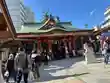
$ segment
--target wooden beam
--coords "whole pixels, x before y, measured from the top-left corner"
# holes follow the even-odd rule
[[[85,35],[89,35],[91,33],[87,32],[74,32],[73,34],[74,36],[77,35],[81,35],[79,36]]]
[[[4,39],[11,38],[11,36],[10,32],[6,31],[0,31],[0,39]]]
[[[8,10],[5,0],[0,0],[0,7],[2,11],[4,17],[8,26],[8,27],[13,39],[16,37],[16,32],[13,24]]]
[[[3,15],[4,14],[0,12],[0,24],[2,24],[6,25],[6,23],[5,19]]]
[[[76,32],[72,33],[60,33],[48,34],[43,34],[39,35],[35,34],[26,34],[28,35],[24,34],[26,35],[19,34],[18,33],[17,38],[26,38],[39,37],[56,37],[63,36],[61,37],[65,36],[69,36],[72,35],[70,36],[83,35],[90,35],[90,33],[88,32]]]
[[[17,41],[32,41],[36,39],[27,39],[19,38],[14,39]]]

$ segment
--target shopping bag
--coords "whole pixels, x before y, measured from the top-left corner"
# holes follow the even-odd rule
[[[7,70],[4,74],[5,77],[8,77],[9,76],[9,72]]]

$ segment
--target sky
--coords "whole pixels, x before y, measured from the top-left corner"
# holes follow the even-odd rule
[[[70,21],[71,21],[74,27],[79,28],[84,28],[84,25],[87,24],[88,24],[88,28],[92,28],[92,27],[101,23],[104,19],[104,13],[106,9],[110,4],[110,0],[24,0],[24,3],[25,5],[30,7],[35,14],[35,20],[38,22],[42,20],[43,18],[43,16],[44,12],[49,11],[49,13],[50,13],[54,16],[59,16],[61,21],[63,22]]]

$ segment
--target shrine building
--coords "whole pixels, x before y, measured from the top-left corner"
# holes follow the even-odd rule
[[[87,29],[89,28],[82,29],[74,27],[71,22],[62,22],[59,17],[51,15],[51,14],[46,13],[44,16],[43,20],[41,22],[31,23],[25,23],[21,28],[21,30],[17,31],[16,31],[14,26],[13,25],[8,9],[4,0],[1,0],[0,5],[1,9],[0,18],[0,27],[1,25],[0,32],[0,43],[5,45],[1,45],[0,48],[8,48],[19,47],[20,44],[22,44],[27,48],[28,46],[28,49],[32,50],[33,48],[38,50],[41,51],[45,49],[49,51],[52,51],[53,47],[54,48],[58,49],[60,47],[58,46],[62,44],[63,41],[64,45],[68,48],[68,51],[75,50],[81,50],[83,47],[84,40],[85,42],[91,34],[97,36],[95,35],[100,35],[101,33],[110,29],[109,26],[102,28],[104,29],[99,29],[95,31],[93,30],[95,29]]]
[[[45,14],[43,20],[41,22],[31,23],[26,23],[22,26],[20,31],[16,31],[17,35],[16,33],[17,38],[22,40],[22,43],[26,44],[27,47],[28,45],[28,49],[32,49],[35,48],[40,51],[42,51],[44,49],[48,49],[48,51],[52,51],[52,49],[53,47],[57,49],[60,44],[61,46],[61,42],[63,42],[66,47],[67,45],[67,47],[69,51],[74,50],[81,50],[83,47],[83,42],[86,38],[87,37],[93,32],[93,29],[80,29],[73,27],[71,22],[62,22],[59,17],[52,16],[51,14]],[[26,40],[27,39],[29,40]]]

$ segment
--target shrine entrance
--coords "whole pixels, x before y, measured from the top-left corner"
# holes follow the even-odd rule
[[[49,51],[48,44],[47,42],[41,42],[41,44],[42,52],[46,51],[47,53]]]
[[[25,47],[25,51],[27,54],[31,54],[32,50],[33,50],[34,46],[33,42],[22,42],[24,49]]]
[[[65,54],[66,55],[63,41],[59,40],[55,40],[52,45],[52,51],[54,58],[58,60],[59,59],[65,58]]]
[[[58,59],[59,57],[58,53],[59,55],[58,47],[58,41],[56,40],[57,41],[53,41],[52,46],[52,52],[55,59]]]
[[[77,55],[73,54],[73,50],[79,50],[83,47],[81,47],[82,45],[82,41],[81,43],[82,39],[81,38],[77,38],[75,41],[75,37],[70,35],[70,36],[68,35],[66,36],[62,37],[64,36],[61,36],[57,37],[59,36],[47,37],[33,38],[33,40],[29,42],[30,41],[24,42],[26,44],[25,48],[26,46],[26,50],[29,50],[27,51],[32,52],[33,49],[36,50],[41,53],[46,52],[48,54],[50,55],[48,56],[52,55],[53,59],[58,59],[56,60],[66,58],[66,54],[68,56],[69,54],[69,57],[73,57]]]

